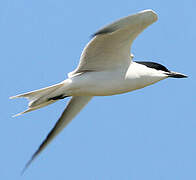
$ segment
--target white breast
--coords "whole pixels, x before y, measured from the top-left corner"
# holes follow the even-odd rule
[[[157,70],[152,70],[143,65],[138,64],[134,62],[132,62],[127,70],[127,68],[119,68],[112,70],[108,71],[92,72],[86,72],[77,76],[71,78],[71,82],[69,85],[68,89],[66,91],[69,95],[80,96],[105,96],[124,93],[145,87],[163,79],[167,77],[161,74],[163,73],[157,74]]]

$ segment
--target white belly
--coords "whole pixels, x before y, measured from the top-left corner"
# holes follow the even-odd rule
[[[101,96],[105,96],[123,93],[130,91],[128,87],[127,86],[126,81],[122,78],[115,76],[115,74],[101,73],[96,73],[92,72],[94,73],[87,73],[83,76],[79,77],[73,79],[72,84],[70,87],[71,93],[71,94],[77,96],[75,95]]]
[[[65,90],[66,94],[70,95],[71,96],[106,96],[124,93],[139,89],[154,83],[164,78],[156,78],[144,76],[140,76],[139,74],[135,73],[128,75],[127,76],[127,71],[122,72],[124,71],[119,72],[115,71],[106,71],[104,72],[87,72],[85,73],[71,78],[69,84]]]

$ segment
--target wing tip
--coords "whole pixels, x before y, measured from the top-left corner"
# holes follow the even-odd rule
[[[135,14],[129,15],[131,16],[123,17],[125,18],[129,18],[127,17],[133,16],[138,14],[139,16],[139,14],[143,16],[143,15],[152,23],[158,20],[158,16],[154,10],[150,9],[147,9],[140,11]],[[92,38],[96,37],[98,35],[103,35],[111,33],[115,31],[116,29],[115,25],[113,24],[117,23],[115,22],[111,24],[102,28],[90,36]],[[121,20],[123,19],[124,18],[117,20],[117,22]]]
[[[142,15],[142,13],[149,14],[150,17],[152,17],[154,22],[158,20],[158,16],[156,12],[154,10],[150,9],[146,9],[137,13],[141,13]]]
[[[22,176],[31,164],[34,159],[34,157],[32,157],[25,165],[20,174]]]

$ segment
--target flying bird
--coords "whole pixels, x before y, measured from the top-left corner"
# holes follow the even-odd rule
[[[152,10],[145,10],[120,19],[94,33],[91,40],[85,47],[81,55],[79,64],[73,72],[68,73],[68,78],[60,83],[41,89],[11,97],[11,99],[18,98],[26,98],[29,100],[28,109],[25,111],[16,115],[20,115],[43,107],[67,97],[71,97],[66,108],[53,128],[25,166],[24,171],[30,164],[43,150],[67,125],[84,107],[94,96],[107,96],[120,94],[143,88],[166,78],[183,78],[187,77],[186,75],[168,70],[165,66],[154,62],[138,61],[133,62],[133,56],[130,51],[132,43],[137,36],[146,28],[157,20],[157,14]]]

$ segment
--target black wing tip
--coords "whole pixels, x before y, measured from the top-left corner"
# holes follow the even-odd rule
[[[24,174],[34,159],[35,157],[35,155],[33,155],[31,159],[26,163],[20,174],[21,176],[24,175]]]
[[[43,149],[41,149],[43,145],[43,142],[39,147],[37,151],[33,154],[31,158],[25,165],[21,172],[21,176],[22,175],[25,173],[28,168],[32,163],[41,151]]]
[[[32,156],[30,160],[26,163],[25,167],[22,169],[21,174],[22,176],[24,173],[35,159],[37,157],[47,144],[48,142],[48,141],[52,135],[53,132],[56,126],[55,124],[55,126],[49,133],[45,139],[41,144],[36,151]],[[61,97],[57,97],[60,99],[61,99]],[[58,123],[57,121],[56,125]],[[65,98],[64,96],[63,98]]]

